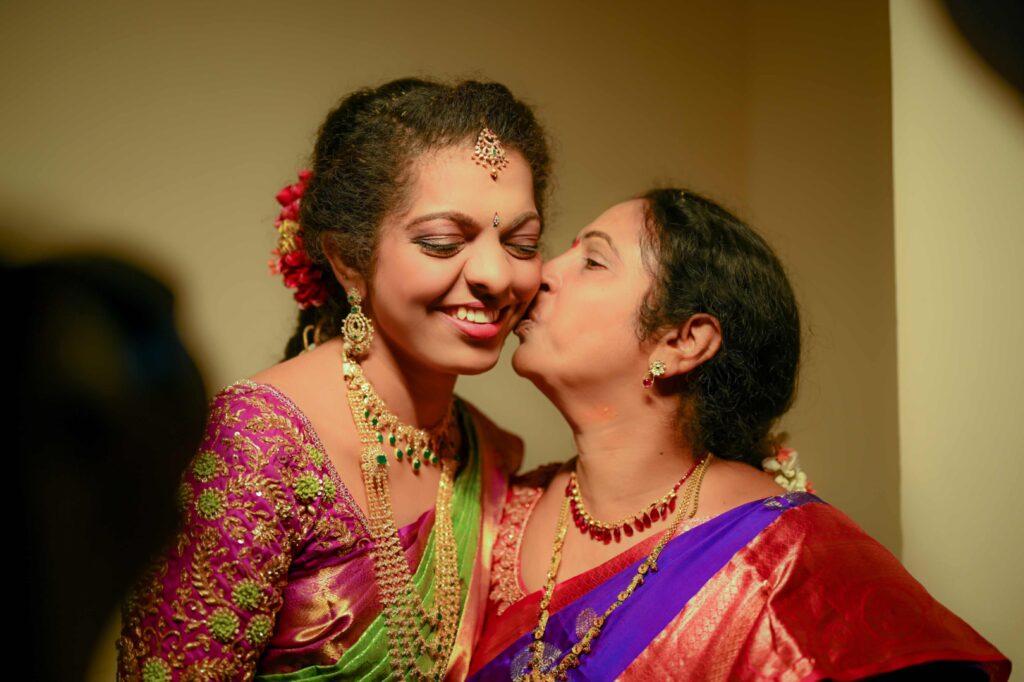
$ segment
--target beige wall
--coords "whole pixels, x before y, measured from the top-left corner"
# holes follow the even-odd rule
[[[895,206],[902,520],[905,564],[937,597],[955,610],[1020,666],[1024,661],[1024,548],[1024,453],[1019,430],[1022,418],[1020,391],[1024,383],[1024,318],[1022,314],[1024,234],[1024,97],[996,77],[963,43],[935,2],[909,1],[892,2]]]
[[[747,41],[747,216],[775,244],[788,267],[801,304],[805,330],[803,367],[798,402],[783,424],[818,490],[897,554],[900,548],[898,482],[894,279],[892,245],[892,175],[888,12],[886,2],[791,0],[787,2],[748,2],[744,18]]]

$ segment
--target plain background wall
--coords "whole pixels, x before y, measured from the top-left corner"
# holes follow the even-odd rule
[[[790,0],[786,2],[746,2],[744,16],[747,90],[747,219],[764,232],[787,265],[800,302],[805,330],[803,363],[798,401],[783,423],[806,469],[823,496],[847,512],[890,549],[899,554],[899,464],[897,444],[895,312],[892,243],[892,164],[888,11],[885,2]]]
[[[931,592],[989,638],[1019,666],[1024,665],[1024,584],[1022,580],[1024,525],[1024,451],[1018,434],[1023,416],[1019,392],[1024,384],[1024,304],[1024,271],[1020,262],[1024,247],[1024,94],[1012,90],[968,48],[945,15],[932,2],[892,2],[895,202],[902,522],[905,564]]]
[[[900,551],[891,124],[888,6],[883,0],[777,3],[733,0],[635,3],[445,3],[443,9],[412,2],[199,3],[192,0],[164,6],[117,1],[82,4],[45,2],[0,4],[0,165],[1,249],[17,259],[86,247],[127,255],[171,282],[177,291],[181,326],[213,389],[275,363],[295,320],[291,295],[265,268],[274,240],[275,193],[303,166],[324,113],[348,90],[403,75],[500,79],[535,106],[555,142],[556,180],[547,233],[549,254],[566,248],[571,235],[611,204],[661,182],[688,186],[718,199],[765,233],[789,267],[808,329],[799,399],[784,425],[819,491],[896,552]],[[507,354],[500,366],[485,376],[460,379],[459,391],[527,441],[528,466],[572,455],[570,434],[542,396],[508,369]],[[987,545],[964,564],[986,564]]]

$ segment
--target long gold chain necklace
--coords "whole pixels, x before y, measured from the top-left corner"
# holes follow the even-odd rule
[[[344,371],[349,403],[362,446],[361,466],[368,503],[367,521],[374,543],[371,552],[387,629],[392,670],[401,679],[439,680],[444,676],[457,634],[461,596],[457,551],[452,514],[452,498],[457,462],[454,457],[441,457],[449,448],[454,455],[457,437],[452,432],[451,408],[446,419],[444,436],[423,440],[431,445],[432,463],[440,462],[441,469],[435,506],[434,606],[426,609],[416,588],[400,539],[393,512],[388,476],[388,459],[384,452],[384,440],[379,429],[382,425],[393,434],[421,431],[402,424],[386,407],[364,376],[360,366],[352,359],[344,357]],[[419,662],[423,656],[431,660],[425,670]]]
[[[533,630],[532,655],[529,663],[531,671],[523,678],[530,682],[547,682],[567,679],[569,669],[579,667],[581,657],[590,652],[594,641],[600,634],[609,617],[643,584],[648,575],[657,571],[657,561],[664,547],[674,536],[684,518],[691,519],[696,513],[702,481],[712,456],[708,454],[698,465],[694,475],[684,489],[681,501],[669,527],[648,556],[639,566],[629,585],[605,611],[602,615],[597,617],[587,632],[553,668],[543,671],[545,649],[543,639],[550,614],[549,609],[556,582],[563,546],[568,525],[570,498],[566,496],[561,506],[555,537],[550,567],[546,575],[545,587],[540,603],[540,611],[537,627]]]
[[[690,468],[668,492],[636,513],[625,517],[614,523],[604,522],[593,517],[586,509],[579,487],[576,472],[571,473],[565,492],[569,500],[574,523],[579,531],[593,540],[608,544],[613,540],[619,543],[623,535],[630,537],[636,532],[643,532],[660,520],[666,520],[676,509],[678,490],[688,479],[698,466],[697,461]]]

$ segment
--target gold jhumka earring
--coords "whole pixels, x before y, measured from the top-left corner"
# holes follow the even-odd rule
[[[362,312],[361,307],[362,298],[358,289],[353,286],[348,292],[348,301],[351,307],[350,311],[344,318],[341,331],[344,339],[346,355],[350,357],[358,357],[367,351],[373,339],[374,329],[371,320]]]

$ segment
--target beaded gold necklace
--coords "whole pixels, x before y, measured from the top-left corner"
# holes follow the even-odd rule
[[[681,501],[669,527],[648,556],[638,567],[636,574],[624,591],[619,593],[616,600],[596,619],[580,641],[573,645],[568,653],[549,670],[543,671],[545,649],[543,639],[549,617],[549,608],[556,582],[563,546],[568,525],[570,498],[564,497],[561,507],[555,537],[550,567],[546,575],[545,587],[540,603],[538,625],[533,631],[532,654],[529,664],[531,671],[522,678],[530,682],[548,682],[567,679],[569,669],[579,667],[582,656],[590,652],[594,641],[600,634],[609,617],[642,585],[649,576],[657,571],[657,561],[664,547],[674,536],[684,518],[689,519],[695,515],[697,509],[701,484],[711,458],[710,453],[700,463],[684,490]]]
[[[387,629],[392,670],[399,679],[440,680],[444,676],[457,634],[461,596],[457,551],[452,515],[452,496],[457,463],[453,455],[457,450],[452,407],[443,423],[444,431],[439,427],[427,432],[403,424],[389,411],[364,376],[360,366],[352,358],[344,358],[344,369],[349,403],[362,446],[361,467],[368,503],[367,521],[374,545],[371,551]],[[383,450],[385,441],[380,430],[383,425],[397,441],[400,434],[409,439],[401,442],[412,452],[404,453],[409,459],[421,453],[433,463],[440,463],[441,470],[435,506],[434,605],[430,608],[425,606],[413,582],[411,571],[401,544],[392,506],[388,477],[388,459]],[[412,460],[418,470],[419,458]]]

